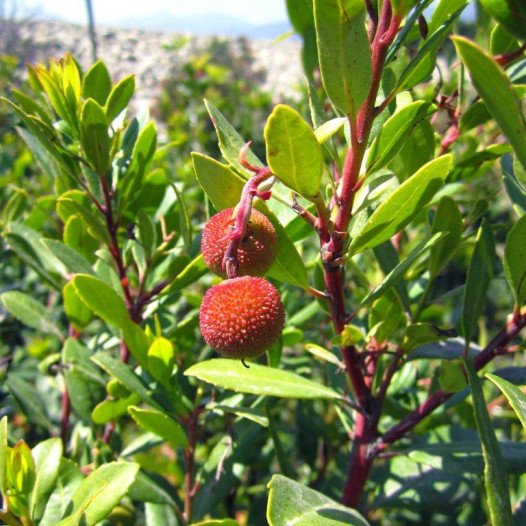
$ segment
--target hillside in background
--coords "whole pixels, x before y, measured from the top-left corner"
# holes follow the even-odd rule
[[[109,70],[118,78],[135,73],[137,87],[135,102],[138,107],[150,106],[158,94],[162,83],[172,68],[182,65],[189,57],[201,54],[214,37],[210,36],[196,35],[189,25],[184,32],[157,31],[132,28],[111,27],[99,26],[97,30],[99,57],[105,60]],[[275,101],[279,102],[281,98],[295,96],[291,91],[291,86],[298,86],[302,81],[302,73],[300,57],[300,42],[292,38],[277,41],[269,39],[256,39],[257,31],[251,40],[241,37],[220,37],[229,39],[234,50],[246,41],[255,59],[251,67],[262,75],[264,89],[271,92]],[[31,51],[23,60],[31,63],[46,62],[51,58],[58,58],[70,51],[85,68],[91,63],[91,50],[86,26],[54,21],[30,20],[20,25],[21,37],[31,42]]]

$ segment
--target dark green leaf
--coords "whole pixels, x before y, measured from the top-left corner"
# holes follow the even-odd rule
[[[431,250],[428,268],[430,273],[430,279],[434,278],[453,256],[461,240],[463,228],[462,215],[452,198],[445,196],[440,201],[437,208],[432,227],[432,234],[444,233],[448,236],[436,244]]]
[[[366,306],[374,301],[384,294],[388,289],[398,283],[409,269],[420,257],[431,249],[448,234],[444,233],[435,233],[429,240],[425,240],[418,244],[384,279],[379,285],[362,300],[362,306]]]
[[[403,183],[382,202],[367,221],[359,234],[351,243],[350,250],[351,254],[355,254],[367,248],[371,248],[385,241],[404,228],[413,218],[417,214],[424,209],[436,193],[442,186],[451,166],[452,159],[451,155],[444,155],[426,164],[412,176]]]
[[[138,375],[127,365],[103,352],[98,352],[91,359],[111,376],[115,378],[127,388],[130,392],[135,394],[144,402],[160,410],[161,408],[151,396],[149,391]]]
[[[447,21],[425,40],[423,44],[401,74],[397,84],[396,90],[399,92],[409,89],[426,80],[431,74],[435,68],[438,52],[447,36],[449,35],[452,25],[460,14],[461,9],[451,15]]]
[[[52,426],[48,415],[46,406],[34,387],[30,385],[17,373],[10,373],[7,378],[6,385],[21,408],[23,412],[31,423],[49,431],[51,430]]]
[[[105,177],[110,163],[110,157],[111,141],[108,132],[108,126],[104,110],[94,99],[87,99],[83,107],[81,117],[81,144],[87,159],[98,176]]]
[[[161,437],[175,449],[187,447],[188,441],[185,433],[181,425],[169,416],[159,411],[132,406],[128,408],[128,412],[140,427]]]
[[[425,101],[416,101],[409,104],[398,111],[385,122],[379,134],[373,142],[368,152],[366,167],[368,172],[379,169],[387,165],[399,152],[403,146],[407,138],[412,132],[414,128],[419,122],[428,117],[438,109],[433,105]]]
[[[491,229],[487,222],[484,220],[478,232],[476,242],[467,275],[464,293],[462,317],[462,327],[464,338],[468,344],[472,339],[480,317],[486,304],[486,297],[488,289],[494,273],[495,243]]]
[[[327,94],[336,108],[345,115],[356,115],[370,88],[372,76],[371,55],[370,48],[365,27],[365,6],[363,0],[314,0],[314,14],[317,38],[318,54],[321,74],[324,87]]]
[[[438,380],[441,389],[446,392],[453,393],[461,390],[465,388],[467,384],[466,379],[462,371],[457,362],[454,362],[445,360],[441,362],[439,371]]]
[[[459,54],[468,69],[474,85],[492,115],[513,147],[517,156],[525,169],[526,167],[526,122],[523,116],[520,103],[512,88],[508,78],[503,70],[490,55],[476,44],[463,37],[456,36],[452,38]]]
[[[515,297],[515,301],[518,306],[522,305],[526,299],[526,216],[522,216],[512,228],[507,236],[504,254],[504,267],[507,279]]]
[[[8,311],[16,318],[26,325],[39,331],[57,336],[58,338],[62,338],[62,332],[55,322],[52,317],[52,311],[42,305],[31,296],[19,291],[9,291],[0,295],[0,299]]]
[[[341,505],[318,492],[281,475],[274,475],[268,484],[269,496],[267,507],[267,516],[270,526],[287,526],[293,524],[299,526],[365,526],[369,524],[357,511]]]
[[[473,368],[468,362],[464,362],[473,400],[473,410],[481,443],[485,466],[484,473],[488,505],[492,524],[502,526],[512,526],[512,516],[509,492],[508,475],[505,468],[501,450],[495,435],[486,405],[480,380]]]

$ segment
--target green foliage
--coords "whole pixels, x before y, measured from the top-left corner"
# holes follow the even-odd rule
[[[264,92],[247,41],[212,40],[205,52],[168,71],[152,122],[133,115],[134,76],[116,80],[101,60],[84,72],[72,56],[30,67],[28,81],[11,88],[17,61],[5,56],[0,60],[0,221],[2,252],[0,271],[0,461],[1,523],[33,526],[116,524],[193,526],[311,524],[519,524],[524,510],[526,461],[524,418],[525,236],[526,184],[523,41],[509,22],[488,9],[499,25],[479,10],[476,25],[460,15],[467,1],[382,2],[301,0],[286,2],[293,27],[303,40],[303,62],[310,86],[272,108],[276,95]],[[247,363],[217,358],[199,332],[199,308],[206,290],[218,282],[207,270],[199,250],[201,226],[217,209],[236,208],[230,241],[250,233],[248,208],[254,206],[268,217],[278,234],[278,257],[266,276],[279,290],[286,313],[284,330],[265,354]],[[490,371],[483,392],[477,373],[483,367]]]

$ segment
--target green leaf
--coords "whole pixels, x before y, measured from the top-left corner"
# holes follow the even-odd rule
[[[110,93],[104,109],[107,119],[110,123],[126,108],[135,90],[135,79],[133,75],[131,75],[124,78],[114,86]]]
[[[180,522],[173,507],[173,506],[148,502],[144,505],[146,525],[144,526],[157,526],[161,525],[166,526],[180,526]]]
[[[64,287],[62,292],[63,300],[63,308],[70,323],[79,331],[88,325],[93,319],[92,311],[88,308],[80,298],[72,283],[67,283]]]
[[[423,345],[440,340],[443,336],[440,335],[435,326],[429,323],[415,323],[408,326],[404,333],[402,347],[407,354],[414,349]],[[412,358],[413,354],[410,355]]]
[[[134,463],[126,462],[111,462],[96,469],[79,485],[72,498],[73,510],[71,516],[75,516],[78,511],[82,510],[81,517],[85,526],[93,526],[105,518],[122,499],[138,473],[139,465]],[[70,523],[67,518],[58,525],[60,526],[71,526],[77,522]]]
[[[5,233],[5,238],[20,258],[54,286],[60,287],[60,281],[55,278],[56,274],[65,275],[65,270],[64,266],[41,242],[41,235],[36,231],[21,223],[13,222],[7,226]]]
[[[519,100],[513,90],[510,81],[503,70],[490,55],[476,44],[465,38],[456,36],[452,38],[458,53],[468,69],[475,88],[486,104],[487,108],[514,149],[517,156],[523,167],[526,168],[526,124]]]
[[[314,356],[322,361],[331,363],[337,367],[343,370],[345,368],[345,364],[334,354],[330,351],[319,345],[312,343],[305,343],[305,350]],[[363,339],[363,333],[355,326],[350,325],[346,325],[344,332],[347,331],[348,338],[351,339],[354,335],[356,340]]]
[[[309,199],[318,194],[323,168],[323,156],[321,147],[312,129],[294,109],[281,104],[275,107],[266,124],[264,134],[266,143],[267,161],[272,172],[287,186],[298,193]]]
[[[123,177],[121,182],[120,191],[122,195],[119,202],[119,208],[131,203],[137,195],[144,182],[145,177],[149,169],[155,153],[157,144],[157,130],[154,122],[150,121],[141,131],[136,140],[133,149],[129,168]]]
[[[142,428],[159,436],[171,445],[173,449],[184,448],[188,447],[188,441],[185,432],[180,424],[173,419],[159,411],[132,406],[128,408],[128,411],[137,424]]]
[[[366,164],[366,168],[368,172],[379,169],[385,166],[397,155],[404,145],[408,137],[418,123],[427,118],[438,109],[427,101],[415,101],[402,108],[389,118],[385,123],[369,149]]]
[[[110,157],[111,141],[108,132],[108,126],[104,110],[94,99],[87,99],[83,107],[81,117],[81,132],[80,136],[82,148],[87,159],[98,176],[105,177],[110,164]]]
[[[107,399],[103,400],[94,407],[91,416],[91,420],[96,424],[100,425],[117,421],[122,416],[127,413],[129,407],[140,402],[140,398],[133,393],[128,396],[114,400],[115,399]]]
[[[454,362],[445,360],[441,362],[439,371],[438,380],[441,389],[446,392],[451,393],[457,392],[465,388],[467,384],[465,377],[457,362]]]
[[[39,526],[56,526],[64,515],[69,504],[72,496],[75,491],[84,478],[78,466],[73,462],[68,459],[62,457],[58,464],[58,474],[53,491],[46,503],[44,515],[39,522]]]
[[[46,406],[34,387],[26,382],[19,373],[10,373],[7,378],[6,385],[21,408],[23,412],[31,423],[49,431],[51,430],[52,426],[49,419]]]
[[[511,406],[517,415],[523,427],[526,429],[526,396],[519,388],[503,378],[494,374],[486,373],[485,377],[492,381],[502,392],[508,400]]]
[[[271,213],[265,205],[262,203],[256,207],[265,214],[276,230],[278,237],[278,254],[272,266],[267,273],[272,278],[306,289],[309,287],[308,278],[305,264],[297,249],[290,239],[286,231],[278,220],[275,215]]]
[[[8,439],[7,416],[4,416],[0,421],[0,492],[5,494],[6,490],[6,468],[8,449]]]
[[[314,130],[314,133],[319,143],[322,144],[340,130],[347,120],[345,117],[338,117],[325,122]]]
[[[422,82],[428,78],[434,70],[438,53],[445,39],[450,33],[452,25],[460,14],[461,8],[450,16],[448,20],[431,35],[427,38],[401,74],[396,87],[396,92],[401,92],[411,88]]]
[[[9,291],[0,295],[0,299],[8,311],[17,319],[26,325],[41,332],[55,335],[60,339],[64,336],[52,318],[52,311],[42,305],[32,297],[20,291]]]
[[[198,279],[209,271],[204,263],[202,254],[199,254],[189,263],[184,268],[172,281],[170,285],[163,291],[163,294],[169,294],[175,292],[184,288],[190,284],[198,280]]]
[[[293,524],[297,526],[369,526],[368,522],[356,511],[338,503],[318,492],[281,475],[274,475],[268,484],[269,496],[267,507],[267,518],[270,526],[288,526]]]
[[[224,116],[210,101],[205,99],[204,102],[216,131],[221,152],[225,160],[239,172],[246,175],[246,178],[252,174],[239,163],[239,154],[246,142],[231,125]],[[262,163],[250,148],[246,152],[246,158],[249,163],[258,167],[263,167]]]
[[[444,233],[437,233],[428,240],[425,240],[418,244],[384,279],[381,283],[362,300],[362,307],[371,303],[381,296],[391,287],[397,284],[411,267],[420,257],[431,249],[448,234]]]
[[[121,297],[109,286],[106,283],[94,276],[83,274],[76,274],[71,282],[82,301],[100,318],[110,325],[123,329],[129,317],[125,304]]]
[[[58,259],[64,264],[68,271],[72,273],[80,273],[84,274],[95,275],[95,272],[89,262],[87,262],[85,258],[76,251],[60,241],[55,239],[41,239],[41,243]]]
[[[230,519],[219,519],[215,520],[214,519],[210,520],[206,520],[198,523],[192,523],[192,525],[190,526],[239,526],[239,524],[236,520]]]
[[[170,341],[162,337],[157,337],[151,344],[147,352],[148,370],[153,377],[169,388],[169,381],[174,368],[174,346]]]
[[[418,170],[415,174],[405,181],[381,203],[366,222],[363,228],[356,238],[351,242],[350,249],[351,254],[355,254],[365,249],[376,246],[389,239],[395,234],[404,228],[417,214],[423,210],[442,186],[449,171],[452,161],[451,155],[444,155],[428,163]]]
[[[196,152],[192,152],[192,159],[195,173],[197,180],[212,203],[215,209],[219,211],[236,205],[239,200],[244,185],[244,181],[227,166],[205,155]]]
[[[264,427],[269,427],[269,420],[267,416],[261,411],[257,409],[239,406],[233,406],[222,404],[210,403],[206,405],[206,409],[213,412],[227,413],[231,413],[241,418],[245,418],[249,420],[253,421]]]
[[[195,364],[185,371],[185,376],[194,376],[211,384],[243,393],[248,393],[265,396],[273,396],[286,398],[307,399],[316,399],[320,398],[331,399],[338,399],[342,398],[337,392],[330,388],[290,372],[252,363],[248,370],[240,361],[225,359],[214,359]]]
[[[363,0],[314,0],[314,15],[317,38],[318,55],[322,80],[326,93],[338,110],[345,115],[356,115],[360,106],[368,94],[372,78],[371,54],[365,26],[365,6]]]
[[[103,352],[98,352],[91,359],[111,376],[115,378],[127,388],[131,392],[137,395],[144,402],[159,410],[162,409],[156,401],[151,397],[150,393],[138,375],[127,365]]]
[[[60,462],[63,452],[62,441],[58,438],[51,438],[40,443],[31,451],[35,462],[36,477],[30,498],[30,512],[32,520],[37,520],[41,518],[43,514],[49,497],[54,487],[59,472]]]
[[[111,81],[109,73],[103,61],[100,60],[93,64],[84,76],[82,84],[82,95],[84,99],[92,98],[94,100],[103,107],[106,102],[111,90]]]
[[[522,216],[518,221],[511,229],[506,239],[504,255],[504,267],[507,279],[515,297],[515,301],[518,306],[522,305],[526,299],[526,216]]]
[[[160,504],[167,504],[171,506],[175,504],[172,496],[171,487],[167,487],[165,479],[155,480],[159,477],[150,477],[142,471],[139,471],[134,482],[128,490],[128,496],[132,501],[148,502]],[[156,440],[160,440],[156,436]]]
[[[473,401],[473,411],[481,444],[485,467],[484,472],[488,505],[492,524],[502,526],[512,526],[512,517],[509,492],[508,475],[505,468],[501,450],[494,432],[486,405],[480,380],[473,368],[468,362],[464,361],[466,371],[471,390]]]
[[[467,5],[469,0],[440,0],[435,9],[434,9],[428,22],[428,26],[429,34],[433,34],[453,13]]]
[[[462,326],[463,334],[467,344],[472,340],[477,324],[486,304],[486,296],[494,271],[495,244],[491,228],[484,219],[478,232],[475,246],[468,270],[467,275],[464,293],[462,317]]]
[[[520,172],[526,173],[518,163],[517,164],[513,162],[513,156],[508,154],[503,156],[500,161],[504,185],[509,198],[517,215],[520,217],[526,213],[526,190],[524,187],[524,181],[518,179],[522,175]],[[517,167],[521,170],[516,170]]]
[[[432,228],[432,234],[443,233],[447,234],[446,238],[439,241],[431,250],[428,268],[432,280],[453,256],[461,240],[463,228],[462,214],[451,197],[445,196],[439,201],[433,223]]]
[[[90,208],[71,199],[62,197],[58,199],[57,204],[62,207],[65,211],[71,215],[76,215],[80,216],[88,228],[88,232],[95,238],[108,243],[110,242],[109,234],[105,225],[102,221],[101,218],[93,213]]]

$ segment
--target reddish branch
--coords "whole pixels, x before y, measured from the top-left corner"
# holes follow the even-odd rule
[[[404,436],[418,424],[422,420],[451,397],[453,393],[448,393],[442,390],[438,390],[430,395],[420,406],[407,416],[403,420],[386,432],[383,435],[375,447],[375,454],[378,454],[391,444]],[[472,365],[476,371],[481,369],[497,356],[507,354],[509,346],[514,339],[526,325],[526,308],[521,311],[520,316],[513,316],[506,325],[491,341],[473,360]]]
[[[380,84],[386,54],[398,31],[401,21],[398,16],[392,14],[390,1],[384,1],[377,25],[373,18],[374,34],[371,45],[372,78],[368,95],[356,115],[352,114],[348,115],[351,132],[351,146],[347,152],[335,199],[337,210],[333,231],[328,235],[324,233],[320,235],[325,282],[333,324],[337,335],[342,332],[348,319],[345,303],[344,288],[345,282],[343,264],[345,237],[351,220],[354,197],[361,184],[360,171],[373,121],[376,115],[375,104]],[[342,353],[348,376],[363,412],[358,412],[356,416],[355,429],[346,482],[342,502],[348,506],[357,507],[370,470],[372,460],[368,453],[371,443],[375,440],[379,413],[375,408],[376,402],[366,381],[366,374],[374,374],[374,370],[363,371],[358,350],[353,346],[343,346]],[[370,365],[374,369],[376,361],[372,361]]]

